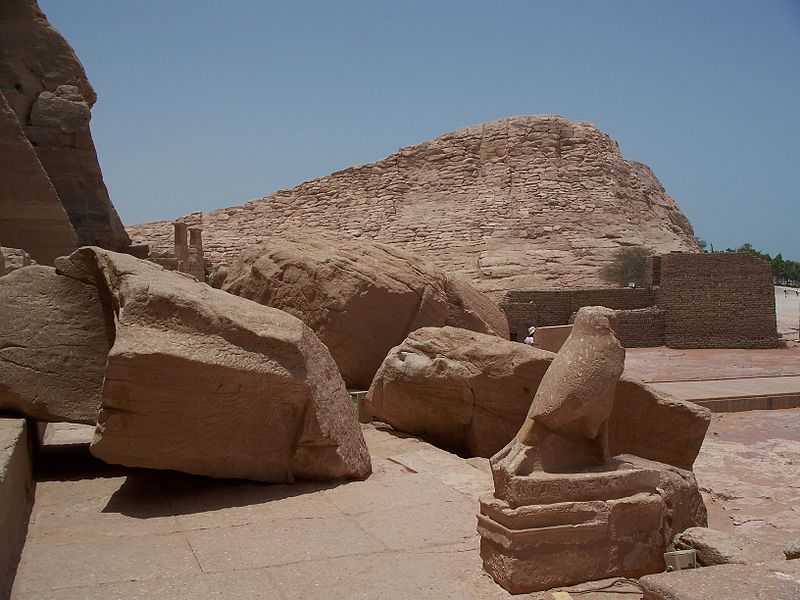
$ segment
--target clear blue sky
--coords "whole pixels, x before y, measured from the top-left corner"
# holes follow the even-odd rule
[[[553,113],[591,122],[618,140],[625,157],[649,164],[695,226],[697,235],[720,249],[747,241],[769,253],[800,260],[800,0],[706,1],[593,0],[579,1],[343,1],[293,2],[181,0],[39,0],[42,8],[77,51],[99,96],[91,126],[111,196],[125,223],[172,218],[191,212],[238,204],[354,164],[369,162],[454,129],[511,115]]]

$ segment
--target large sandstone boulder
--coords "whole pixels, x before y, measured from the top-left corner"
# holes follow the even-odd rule
[[[230,265],[237,257],[240,249],[270,236],[312,225],[365,240],[394,244],[462,278],[481,291],[497,297],[512,289],[603,285],[599,272],[621,246],[633,244],[649,247],[656,255],[676,251],[699,251],[690,222],[647,166],[623,157],[616,141],[589,123],[570,121],[552,114],[507,118],[461,129],[401,150],[373,163],[352,167],[245,204],[184,217],[189,225],[202,225],[207,244],[205,256],[217,265]],[[172,250],[172,225],[168,221],[128,227],[136,243],[147,243],[157,252]]]
[[[490,457],[503,447],[519,430],[538,386],[555,355],[523,344],[454,327],[428,328],[412,331],[406,340],[390,352],[379,369],[365,401],[367,410],[376,418],[392,425],[395,429],[421,437],[438,446],[461,455]]]
[[[113,340],[113,329],[105,319],[98,291],[94,285],[58,275],[51,266],[27,266],[0,278],[0,305],[3,314],[0,320],[0,411],[13,413],[40,421],[64,421],[95,424],[99,407],[107,356]]]
[[[366,408],[377,418],[404,432],[419,436],[439,446],[465,456],[492,456],[514,437],[521,427],[545,372],[556,355],[518,343],[457,328],[422,328],[411,333],[401,345],[392,349],[377,373],[366,399]],[[709,410],[658,392],[641,382],[623,375],[617,383],[609,424],[609,449],[612,454],[630,454],[690,470],[698,453],[710,420]]]
[[[248,248],[231,266],[222,287],[226,291],[293,314],[313,329],[330,350],[348,386],[366,389],[390,349],[403,341],[410,332],[421,327],[452,324],[508,338],[508,328],[505,316],[493,302],[466,284],[450,277],[434,266],[398,248],[378,243],[360,241],[321,231],[303,231],[274,237],[270,241]]]
[[[8,101],[0,106],[0,118],[7,120],[7,112],[14,116],[35,153],[36,164],[29,159],[30,152],[15,142],[13,147],[0,145],[0,158],[6,159],[8,153],[13,153],[17,162],[24,160],[27,174],[43,168],[51,186],[45,185],[40,173],[36,173],[36,185],[29,189],[18,180],[13,187],[3,187],[9,194],[14,210],[8,213],[3,205],[3,219],[12,218],[31,226],[31,219],[41,221],[33,237],[21,238],[28,246],[0,235],[2,243],[27,249],[37,261],[52,264],[52,259],[60,253],[39,254],[41,245],[69,244],[71,233],[73,249],[75,236],[79,245],[94,244],[113,249],[124,249],[131,242],[110,200],[102,175],[89,128],[90,110],[97,98],[83,68],[69,44],[49,23],[35,0],[3,0],[0,4],[0,91]],[[56,217],[52,198],[56,194],[75,231],[67,231]],[[35,210],[46,204],[49,210],[39,215]],[[0,131],[0,138],[5,142],[7,134]],[[57,238],[49,238],[53,232],[59,233]],[[5,161],[0,160],[0,175]]]
[[[217,477],[236,477],[275,482],[289,482],[297,478],[315,479],[360,478],[370,473],[370,458],[348,393],[328,350],[308,327],[289,314],[242,299],[144,261],[96,248],[83,248],[56,262],[59,274],[97,287],[104,307],[113,315],[113,343],[108,358],[92,454],[108,462],[131,466],[174,470]]]

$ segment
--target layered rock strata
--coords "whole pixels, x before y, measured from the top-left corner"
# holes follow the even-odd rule
[[[508,339],[508,329],[506,317],[493,301],[470,286],[429,263],[401,249],[380,243],[351,239],[322,230],[275,236],[267,242],[246,249],[230,268],[221,286],[226,291],[293,314],[313,329],[330,350],[346,383],[351,387],[367,389],[388,352],[403,341],[410,332],[421,327],[452,325]]]
[[[207,257],[216,264],[229,265],[245,246],[269,239],[271,234],[319,226],[355,237],[394,244],[427,259],[485,292],[557,286],[586,286],[600,283],[598,271],[621,245],[642,244],[656,253],[699,250],[690,223],[647,166],[623,158],[616,142],[587,122],[571,122],[558,116],[521,116],[461,129],[421,144],[407,148],[374,163],[353,167],[240,206],[189,215],[184,220],[191,225],[203,225]],[[162,221],[128,228],[136,243],[149,243],[156,251],[167,252],[171,245],[171,224]]]
[[[580,308],[571,334],[545,374],[518,435],[490,460],[495,487],[494,494],[481,497],[478,524],[484,568],[500,584],[511,593],[525,593],[615,576],[637,576],[664,570],[663,552],[678,529],[706,523],[706,513],[692,472],[627,455],[609,456],[608,423],[612,410],[616,384],[623,370],[625,353],[615,336],[615,311],[599,307]]]
[[[13,219],[34,220],[27,226],[41,228],[35,229],[36,239],[27,239],[28,246],[0,237],[3,243],[29,250],[36,260],[52,263],[52,259],[40,258],[38,246],[55,226],[54,193],[68,216],[79,245],[96,245],[115,250],[123,249],[131,243],[111,202],[103,179],[89,127],[90,111],[96,100],[96,95],[86,76],[84,69],[66,40],[52,27],[34,0],[4,0],[0,5],[0,90],[8,102],[0,105],[3,120],[8,122],[7,108],[11,111],[35,154],[36,161],[31,160],[30,152],[19,143],[0,147],[3,157],[14,155],[13,175],[21,178],[21,169],[36,173],[37,186],[29,189],[19,180],[12,180],[10,186],[2,188],[3,215],[0,220]],[[69,234],[59,221],[58,236],[48,245],[67,244]],[[0,160],[0,175],[10,168]],[[51,207],[39,215],[36,208],[42,205]],[[42,168],[51,185],[46,185],[41,175]],[[5,142],[7,135],[0,136]]]
[[[291,482],[296,478],[313,479],[361,478],[370,472],[370,458],[348,393],[328,350],[310,329],[293,316],[214,289],[188,277],[131,257],[95,248],[83,248],[57,260],[57,271],[68,278],[96,286],[105,309],[113,314],[114,340],[108,357],[92,454],[107,462],[141,467],[176,470],[215,477],[245,478],[262,481]]]

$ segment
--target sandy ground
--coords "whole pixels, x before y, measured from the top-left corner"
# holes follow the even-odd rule
[[[798,330],[800,322],[800,295],[798,295],[798,288],[791,288],[780,286],[775,286],[775,295],[777,326],[779,332],[784,338],[793,342],[797,343],[799,335]]]

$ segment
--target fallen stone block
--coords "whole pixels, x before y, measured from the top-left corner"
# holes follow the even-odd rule
[[[643,600],[797,600],[800,596],[800,561],[783,561],[774,563],[755,565],[729,564],[645,576],[638,581],[643,592]]]
[[[704,527],[692,527],[678,534],[674,540],[674,545],[677,550],[685,550],[692,549],[696,550],[698,562],[703,566],[709,566],[732,563],[747,564],[773,562],[784,558],[782,546],[760,542],[738,535],[724,532]]]
[[[390,349],[402,343],[410,332],[422,327],[451,325],[508,338],[508,325],[504,314],[491,300],[466,283],[458,281],[433,265],[401,249],[376,242],[357,240],[323,231],[303,232],[270,237],[270,241],[246,249],[229,268],[222,287],[226,291],[293,314],[313,329],[331,352],[347,385],[366,390]]]
[[[113,314],[114,342],[109,353],[92,453],[106,462],[135,467],[177,470],[200,475],[282,482],[304,479],[362,478],[370,472],[370,458],[350,398],[328,350],[308,327],[291,315],[212,288],[189,277],[127,255],[88,246],[56,261],[59,274],[97,287],[104,308]]]

